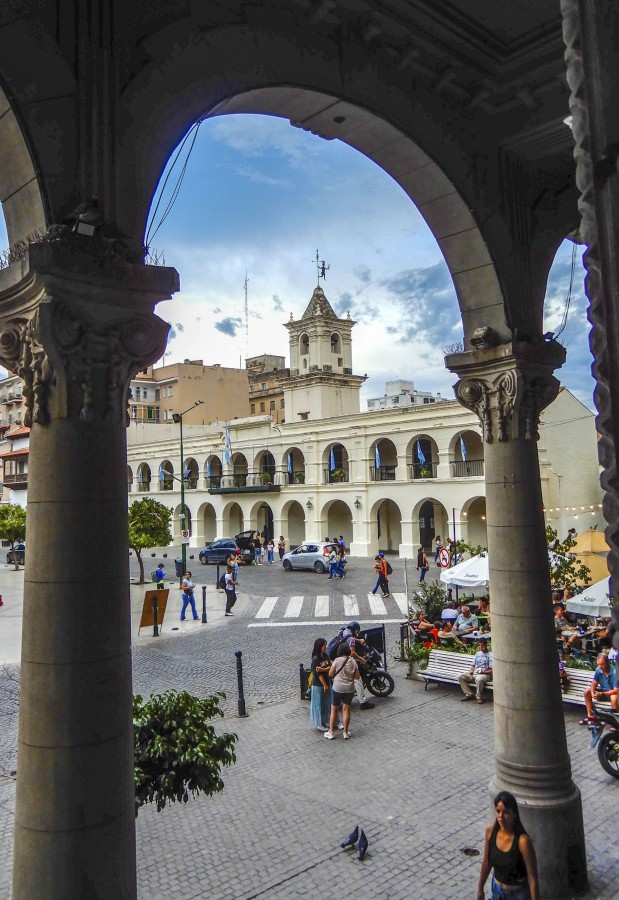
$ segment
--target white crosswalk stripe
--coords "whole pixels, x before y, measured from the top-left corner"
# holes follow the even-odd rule
[[[284,614],[284,618],[297,618],[300,616],[303,602],[303,596],[291,596]]]
[[[392,596],[399,609],[405,617],[408,615],[408,604],[407,595],[404,593],[393,592],[391,596]]]
[[[317,595],[316,600],[314,613],[315,617],[327,617],[329,614],[329,599],[330,599],[328,595]]]
[[[344,605],[344,613],[345,617],[355,617],[359,616],[359,606],[355,595],[350,595],[344,594],[342,598]]]
[[[278,599],[278,597],[266,597],[256,614],[255,618],[260,619],[269,619],[274,609]]]
[[[387,612],[384,602],[382,598],[375,595],[370,592],[368,595],[368,600],[371,614],[379,616],[380,615],[385,616]]]

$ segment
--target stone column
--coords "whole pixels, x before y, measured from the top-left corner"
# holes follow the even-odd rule
[[[126,456],[127,394],[133,374],[162,355],[169,326],[153,314],[155,302],[178,288],[175,270],[134,265],[117,258],[109,245],[97,259],[90,250],[99,244],[64,239],[30,246],[29,255],[1,278],[0,361],[23,378],[27,425],[31,426],[27,520],[28,556],[25,579],[13,883],[13,900],[56,898],[132,898],[136,897],[131,659],[127,527]]]
[[[457,399],[480,417],[485,445],[485,469],[494,673],[495,776],[489,788],[492,795],[502,789],[511,791],[518,799],[526,829],[531,833],[537,853],[542,897],[564,897],[587,884],[585,849],[580,792],[572,780],[565,733],[564,714],[558,675],[548,563],[536,441],[539,412],[555,398],[560,384],[551,373],[565,361],[565,351],[558,344],[540,342],[534,345],[521,342],[447,356],[446,366],[462,378],[455,386]]]

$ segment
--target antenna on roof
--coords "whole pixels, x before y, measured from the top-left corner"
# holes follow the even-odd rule
[[[249,353],[248,323],[248,281],[249,281],[246,270],[245,277],[244,286],[245,304],[244,308],[245,320],[246,353],[245,354],[247,360]]]
[[[315,260],[317,271],[317,287],[319,287],[321,277],[324,281],[326,278],[326,271],[330,270],[330,265],[326,265],[325,260],[319,261],[319,253],[317,248]]]

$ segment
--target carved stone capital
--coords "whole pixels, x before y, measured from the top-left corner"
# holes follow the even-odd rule
[[[480,351],[455,354],[446,358],[447,368],[462,377],[454,386],[457,401],[477,415],[481,424],[484,441],[488,443],[520,439],[537,441],[540,412],[556,398],[561,383],[551,372],[565,361],[565,350],[555,343],[534,345],[514,343]]]
[[[128,391],[131,378],[141,369],[161,356],[165,348],[169,325],[154,314],[154,304],[161,299],[167,299],[178,286],[178,276],[174,270],[123,263],[120,273],[117,261],[97,266],[91,258],[68,257],[64,249],[46,245],[31,245],[27,259],[21,262],[21,279],[0,281],[0,330],[0,363],[24,379],[25,425],[45,425],[55,418],[71,418],[87,423],[106,421],[126,422]]]

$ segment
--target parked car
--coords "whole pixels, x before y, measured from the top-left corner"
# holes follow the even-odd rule
[[[256,532],[255,528],[240,533],[235,536],[235,540],[238,547],[242,550],[250,550],[249,546],[250,542],[253,544],[253,538]],[[252,551],[251,551],[253,556],[253,549]]]
[[[18,564],[24,565],[25,561],[25,543],[16,543],[14,549]],[[7,564],[11,564],[14,563],[13,555],[13,551],[9,550],[7,553],[6,560]]]
[[[336,544],[332,543],[318,542],[308,542],[301,545],[283,556],[282,562],[283,566],[286,571],[290,571],[294,569],[314,569],[318,574],[323,573],[328,570],[328,557],[332,548],[338,549]]]
[[[248,550],[244,550],[238,546],[235,538],[220,538],[205,547],[199,554],[199,559],[202,565],[206,565],[210,563],[228,563],[231,555],[238,554],[245,563],[250,562],[253,558],[253,553]]]

